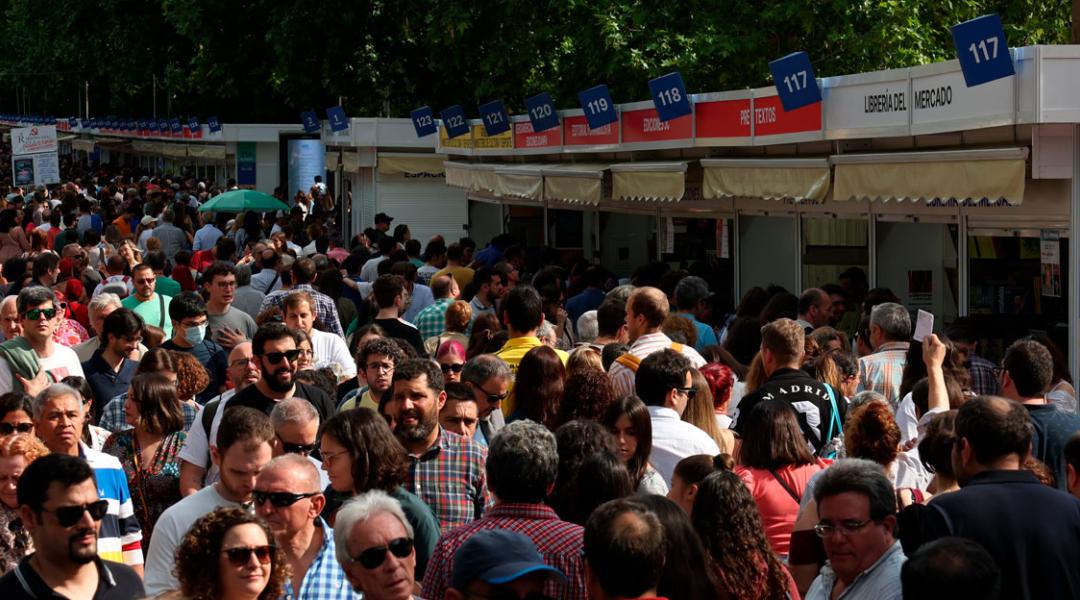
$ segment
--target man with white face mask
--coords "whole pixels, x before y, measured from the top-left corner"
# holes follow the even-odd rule
[[[184,292],[173,299],[169,306],[169,314],[172,324],[173,337],[162,344],[162,348],[193,354],[205,368],[210,378],[210,383],[197,397],[198,404],[203,405],[223,391],[227,380],[228,356],[223,347],[208,338],[207,331],[208,318],[206,304],[196,292]]]

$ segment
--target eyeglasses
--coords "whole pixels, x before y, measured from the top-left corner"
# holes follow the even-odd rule
[[[265,565],[271,562],[273,546],[267,545],[262,546],[229,548],[222,550],[230,564],[235,567],[242,567],[249,563],[251,555],[254,554],[258,562]]]
[[[413,552],[413,540],[409,538],[403,537],[392,540],[385,546],[378,546],[366,549],[356,556],[351,558],[352,561],[360,563],[364,568],[369,570],[377,568],[384,563],[388,551],[398,558],[406,558]]]
[[[88,504],[60,507],[56,509],[41,509],[45,512],[49,512],[55,515],[60,526],[65,527],[70,527],[78,523],[82,518],[84,513],[89,513],[92,519],[96,522],[101,520],[107,512],[108,506],[108,500],[99,500]]]
[[[229,364],[230,367],[237,367],[246,366],[251,363],[257,364],[255,357],[250,357],[246,358],[241,358],[233,360]]]
[[[334,453],[330,453],[322,452],[321,456],[323,464],[329,466],[338,457],[349,453],[345,450],[338,452]]]
[[[322,492],[302,493],[276,492],[269,492],[256,490],[251,493],[256,507],[262,506],[265,502],[269,501],[271,505],[277,508],[282,508],[290,506],[303,499],[312,497]]]
[[[472,386],[479,390],[486,395],[486,399],[488,403],[499,403],[508,398],[509,392],[501,394],[492,394],[479,385],[473,382],[469,382]]]
[[[866,526],[875,520],[868,519],[863,521],[843,521],[837,524],[820,523],[814,526],[814,530],[817,535],[822,538],[827,538],[837,531],[842,535],[846,537],[851,536],[857,533]]]
[[[305,444],[298,444],[287,442],[278,437],[278,440],[285,454],[295,454],[307,456],[319,448],[317,443]]]
[[[33,320],[38,321],[43,314],[46,319],[53,319],[56,315],[58,311],[56,308],[50,308],[44,309],[37,308],[29,310],[24,313],[24,317],[29,320]]]
[[[33,429],[33,423],[21,423],[15,424],[3,422],[0,422],[0,435],[9,435],[15,432],[22,433],[30,433]]]
[[[291,363],[296,361],[300,354],[300,349],[293,349],[282,352],[271,352],[260,354],[269,360],[271,364],[277,364],[281,362],[283,358],[288,360]]]
[[[389,372],[394,370],[394,364],[390,363],[372,363],[365,365],[368,370],[384,372]]]
[[[697,391],[697,389],[693,387],[675,387],[674,389],[686,395],[689,401],[695,398]]]
[[[461,372],[464,366],[464,363],[458,363],[456,364],[441,364],[440,367],[444,375],[452,372],[456,374]]]

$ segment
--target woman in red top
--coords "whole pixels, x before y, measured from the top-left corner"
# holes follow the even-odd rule
[[[800,428],[794,408],[786,401],[773,399],[760,402],[747,416],[738,466],[735,471],[748,487],[759,509],[767,538],[775,552],[784,558],[788,553],[790,538],[799,510],[801,497],[811,476],[830,464],[815,457]]]

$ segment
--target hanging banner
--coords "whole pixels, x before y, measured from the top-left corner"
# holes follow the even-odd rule
[[[1042,287],[1042,295],[1050,297],[1062,297],[1062,278],[1060,254],[1060,235],[1056,230],[1041,230],[1040,237],[1040,252]]]
[[[236,152],[237,172],[237,186],[256,186],[256,146],[254,142],[237,142]]]
[[[459,105],[453,105],[440,111],[440,117],[442,124],[448,138],[453,139],[469,133],[469,126],[467,122],[463,108]]]
[[[339,132],[347,130],[349,127],[349,120],[343,108],[339,106],[333,106],[326,109],[326,112],[331,130],[334,132]]]
[[[576,147],[578,151],[585,151],[598,147],[612,147],[618,145],[620,141],[620,128],[618,122],[610,124],[597,128],[590,128],[584,115],[577,115],[573,116],[564,116],[563,121],[563,145],[568,149]]]
[[[504,104],[501,100],[494,100],[478,106],[480,115],[487,136],[495,136],[505,132],[510,129],[509,117]]]
[[[528,111],[528,115],[533,125],[534,131],[541,132],[558,127],[559,123],[559,117],[551,95],[549,92],[544,92],[526,99],[526,104]]]
[[[558,128],[541,132],[534,132],[531,121],[525,120],[515,120],[513,124],[514,150],[527,151],[534,150],[540,152],[547,152],[558,149],[562,144],[561,134],[564,128]]]

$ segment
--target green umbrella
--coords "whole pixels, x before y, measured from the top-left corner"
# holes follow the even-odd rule
[[[198,208],[200,212],[212,211],[217,212],[235,212],[254,211],[259,212],[288,211],[289,207],[273,196],[253,190],[243,189],[226,192],[215,197]]]

